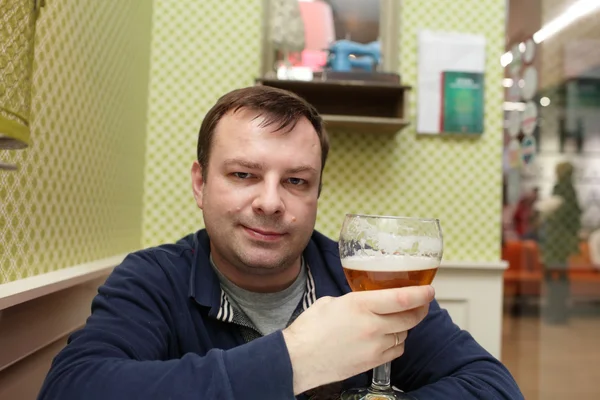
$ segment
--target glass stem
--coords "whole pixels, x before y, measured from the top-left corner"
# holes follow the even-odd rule
[[[391,367],[391,363],[389,362],[373,369],[373,377],[371,387],[372,390],[378,392],[386,392],[391,391],[390,382]]]

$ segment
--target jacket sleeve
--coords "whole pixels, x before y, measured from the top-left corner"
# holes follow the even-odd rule
[[[475,400],[523,399],[522,393],[508,370],[495,358],[479,345],[469,333],[458,328],[452,321],[447,311],[441,309],[437,302],[433,301],[430,306],[429,315],[416,327],[410,332],[405,344],[405,353],[392,363],[392,383],[417,399],[438,400],[448,399]]]
[[[253,393],[264,399],[293,399],[293,376],[288,351],[280,331],[229,350],[214,349],[203,355],[188,353],[177,359],[170,359],[169,354],[177,354],[177,341],[172,316],[185,311],[177,308],[186,302],[178,304],[172,299],[187,297],[173,292],[173,286],[167,283],[172,278],[147,254],[132,254],[115,269],[92,302],[92,313],[83,329],[71,335],[67,345],[55,358],[38,397],[39,400],[74,399],[100,400],[151,399],[242,399]]]

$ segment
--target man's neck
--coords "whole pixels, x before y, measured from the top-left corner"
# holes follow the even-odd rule
[[[241,268],[233,265],[225,260],[216,252],[211,248],[211,256],[216,267],[227,279],[240,288],[253,292],[262,293],[273,293],[281,291],[289,287],[296,279],[301,270],[301,256],[290,265],[291,266],[279,268],[275,270],[258,270],[258,273],[249,268]]]

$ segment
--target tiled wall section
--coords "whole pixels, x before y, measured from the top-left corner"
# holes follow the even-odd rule
[[[32,148],[17,152],[0,151],[0,160],[18,163],[21,169],[17,172],[0,172],[0,284],[25,277],[109,256],[139,248],[141,241],[144,149],[145,143],[152,2],[145,0],[47,0],[37,24],[35,64],[32,111]]]
[[[485,97],[485,134],[479,139],[417,137],[413,125],[397,135],[383,135],[370,132],[331,132],[332,150],[324,178],[325,186],[320,204],[317,229],[336,239],[345,212],[356,212],[441,217],[446,240],[445,259],[492,261],[499,260],[501,191],[502,80],[503,72],[499,62],[503,50],[505,0],[403,0],[400,30],[400,63],[404,83],[415,84],[417,80],[417,31],[422,28],[483,34],[487,40],[487,59]],[[177,1],[158,0],[156,6],[153,33],[150,114],[145,183],[144,246],[175,240],[202,226],[201,215],[192,198],[189,169],[195,153],[196,136],[203,115],[218,97],[231,89],[252,84],[259,70],[261,0],[239,1],[232,0]],[[416,89],[411,96],[411,119],[415,119]]]

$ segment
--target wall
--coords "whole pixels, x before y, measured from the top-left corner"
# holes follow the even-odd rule
[[[147,246],[175,240],[188,233],[197,230],[203,224],[192,195],[190,176],[191,166],[196,154],[197,136],[203,116],[216,101],[218,97],[235,88],[252,85],[260,67],[260,47],[262,0],[176,0],[155,0],[154,9],[151,60],[150,95],[145,176],[143,245]]]
[[[152,2],[145,0],[47,0],[37,24],[32,107],[32,147],[25,151],[0,153],[0,159],[20,164],[20,172],[0,172],[0,284],[7,282],[139,248],[141,242],[143,174]]]
[[[357,212],[441,217],[446,240],[446,259],[482,261],[499,260],[501,198],[502,80],[503,72],[499,62],[504,46],[505,0],[426,1],[403,0],[400,28],[400,61],[403,80],[409,85],[417,82],[417,29],[424,28],[485,34],[487,39],[486,100],[486,131],[480,140],[417,137],[412,126],[397,135],[384,135],[367,132],[331,132],[332,151],[324,177],[324,191],[320,204],[317,229],[336,239],[345,212]],[[149,126],[145,183],[144,246],[171,241],[202,226],[201,216],[192,198],[189,170],[194,157],[198,129],[203,115],[219,96],[231,89],[252,84],[259,68],[261,1],[255,0],[246,2],[213,0],[201,2],[182,1],[175,4],[158,0],[156,4],[153,36]],[[416,89],[411,96],[411,117],[414,121]]]
[[[326,177],[326,189],[322,203],[319,224],[330,236],[336,237],[344,212],[361,212],[432,217],[440,217],[445,239],[445,260],[499,261],[501,197],[502,81],[503,72],[498,59],[503,51],[505,0],[475,0],[433,1],[403,0],[401,4],[400,33],[400,68],[403,82],[414,86],[417,81],[417,33],[419,29],[426,29],[484,34],[486,39],[485,133],[478,140],[416,136],[415,131],[417,89],[412,90],[410,107],[412,124],[395,137],[364,132],[350,134],[334,133],[332,143],[332,154]]]

